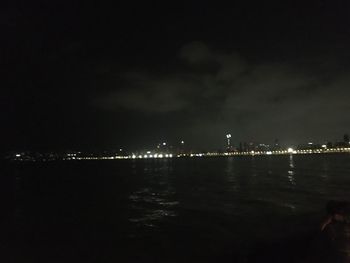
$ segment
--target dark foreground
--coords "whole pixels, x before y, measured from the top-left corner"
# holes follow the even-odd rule
[[[3,163],[1,167],[1,219],[0,256],[1,262],[230,262],[305,262],[309,254],[318,255],[321,259],[326,252],[316,244],[319,224],[325,212],[324,207],[328,199],[346,199],[348,193],[350,164],[348,155],[311,157],[304,156],[288,157],[227,159],[223,158],[162,161],[122,161],[29,163],[25,164]]]

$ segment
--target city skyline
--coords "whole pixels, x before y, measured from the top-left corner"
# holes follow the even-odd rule
[[[216,150],[202,148],[200,149],[193,148],[190,143],[180,140],[175,143],[174,142],[164,141],[160,142],[155,145],[147,147],[141,147],[132,149],[121,146],[118,148],[110,148],[102,150],[92,150],[88,151],[80,149],[68,149],[57,151],[51,149],[51,151],[36,151],[33,149],[20,149],[9,151],[4,155],[18,157],[27,153],[36,154],[43,154],[48,155],[52,154],[57,155],[67,155],[68,157],[72,154],[78,154],[98,156],[133,156],[137,157],[147,155],[155,155],[160,154],[162,157],[170,154],[176,156],[204,153],[217,153],[221,154],[228,153],[262,153],[264,154],[274,152],[278,154],[282,151],[285,153],[293,153],[295,149],[301,151],[297,153],[303,153],[304,150],[317,150],[316,153],[319,153],[318,150],[324,150],[323,152],[333,152],[333,150],[341,149],[342,152],[344,147],[346,151],[350,150],[350,139],[348,134],[344,134],[342,138],[335,141],[325,140],[321,142],[310,141],[306,142],[300,142],[297,144],[289,144],[281,143],[277,138],[273,143],[261,142],[232,142],[231,139],[232,138],[231,134],[226,134],[224,145],[216,147]]]

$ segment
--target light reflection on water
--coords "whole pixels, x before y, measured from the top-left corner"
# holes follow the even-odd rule
[[[174,220],[178,217],[183,217],[189,214],[194,217],[196,213],[203,213],[218,216],[222,216],[229,221],[245,220],[246,224],[257,227],[268,218],[275,218],[275,220],[283,220],[282,218],[310,213],[322,214],[325,203],[330,199],[346,199],[350,197],[346,187],[350,185],[350,178],[343,173],[350,173],[350,168],[346,161],[350,156],[290,156],[276,157],[210,158],[204,159],[181,159],[164,162],[138,163],[133,169],[138,165],[143,167],[134,173],[144,177],[144,185],[129,195],[132,212],[128,221],[146,227],[158,227],[163,221]],[[333,180],[329,183],[323,179],[331,177]],[[332,164],[336,164],[336,169],[332,170]],[[198,221],[203,219],[198,217]]]
[[[179,205],[179,201],[174,200],[174,196],[176,193],[169,182],[169,176],[173,169],[167,160],[162,160],[159,162],[145,162],[143,169],[142,174],[148,178],[148,182],[153,182],[149,187],[143,187],[134,192],[129,195],[130,205],[133,211],[132,215],[129,219],[129,221],[140,226],[152,228],[156,227],[161,222],[166,218],[178,216],[174,208]],[[137,168],[134,162],[132,167],[133,171],[133,175],[137,173]]]
[[[296,183],[294,175],[294,166],[293,155],[290,155],[289,158],[289,163],[288,178],[290,183],[294,186],[296,185]]]
[[[133,209],[138,212],[136,216],[129,218],[129,221],[132,222],[142,224],[146,226],[154,227],[156,221],[160,221],[165,217],[172,217],[177,215],[173,208],[178,205],[179,205],[179,201],[172,201],[168,200],[169,196],[173,195],[174,192],[167,191],[159,193],[160,192],[152,192],[152,190],[148,188],[145,188],[139,191],[132,193],[129,197]]]
[[[224,250],[220,244],[224,239],[230,249],[239,243],[249,247],[250,242],[270,241],[302,234],[318,226],[324,215],[325,205],[329,199],[350,199],[350,155],[330,155],[233,157],[227,158],[189,158],[166,160],[128,160],[124,161],[49,163],[44,166],[36,164],[21,167],[14,180],[15,187],[16,209],[14,219],[18,235],[27,235],[25,245],[30,247],[31,240],[69,240],[72,234],[76,237],[70,247],[74,247],[75,243],[93,242],[89,249],[99,247],[102,241],[109,240],[111,249],[109,256],[120,253],[116,249],[115,240],[119,240],[120,244],[129,243],[132,252],[150,242],[146,249],[153,248],[156,255],[162,247],[167,249],[172,258],[175,245],[184,248],[201,250],[207,245],[208,249]]]

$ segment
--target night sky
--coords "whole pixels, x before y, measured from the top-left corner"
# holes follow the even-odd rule
[[[350,132],[350,7],[347,1],[231,1],[230,6],[214,2],[194,1],[165,1],[161,2],[143,1],[115,1],[114,5],[100,1],[11,1],[0,9],[1,37],[1,94],[0,98],[1,150],[27,149],[39,150],[143,149],[164,141],[175,144],[182,140],[195,149],[217,149],[223,147],[226,133],[232,133],[232,143],[248,141],[271,143],[276,139],[285,144],[342,139],[344,133]]]

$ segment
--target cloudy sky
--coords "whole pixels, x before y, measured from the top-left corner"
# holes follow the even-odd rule
[[[1,44],[1,67],[3,75],[0,102],[1,137],[3,149],[112,149],[121,147],[131,149],[150,147],[163,140],[175,144],[184,139],[190,147],[198,149],[216,149],[224,146],[226,133],[231,133],[234,143],[249,141],[271,143],[276,139],[285,144],[301,143],[311,141],[341,140],[344,133],[350,132],[350,88],[350,48],[350,28],[349,5],[344,1],[271,2],[265,1],[233,1],[230,6],[192,1],[132,3],[115,5],[99,2],[30,1],[22,3],[11,1],[1,12],[2,39]]]

